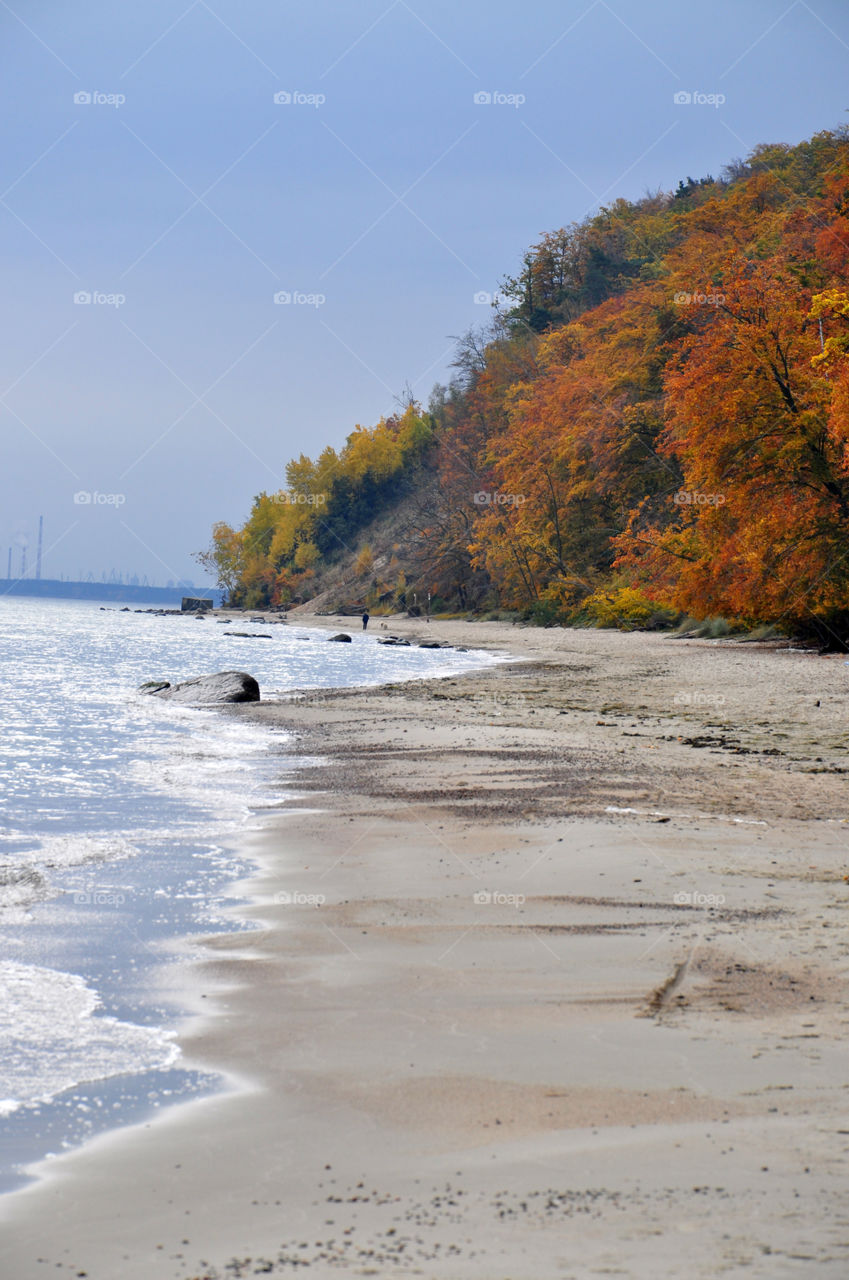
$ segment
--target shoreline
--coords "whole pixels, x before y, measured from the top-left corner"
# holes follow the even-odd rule
[[[309,1261],[311,1274],[544,1279],[611,1265],[632,1276],[714,1275],[743,1264],[751,1276],[805,1275],[802,1253],[828,1278],[845,1275],[848,1254],[838,1196],[847,1161],[843,1052],[846,944],[836,930],[846,903],[844,735],[847,675],[832,659],[709,641],[432,621],[429,634],[477,648],[521,649],[520,659],[472,673],[229,709],[228,713],[296,732],[293,754],[322,761],[296,769],[297,799],[262,826],[253,905],[237,908],[259,931],[208,937],[199,976],[215,991],[212,1010],[180,1036],[186,1067],[222,1071],[253,1086],[177,1107],[149,1125],[114,1131],[49,1164],[49,1177],[1,1200],[16,1278],[45,1275],[48,1264],[98,1280],[215,1275],[233,1258],[267,1259],[276,1275]],[[302,625],[339,628],[339,620],[298,617]],[[392,631],[428,624],[391,618]],[[48,1218],[56,1245],[43,1243]]]
[[[289,734],[221,718],[221,709],[182,713],[195,723],[177,728],[197,742],[185,763],[180,752],[164,760],[165,770],[176,768],[186,773],[178,795],[164,783],[163,800],[178,807],[171,815],[177,825],[176,844],[165,845],[156,830],[143,834],[132,828],[112,836],[134,853],[131,862],[110,863],[106,871],[84,860],[77,878],[56,887],[34,924],[44,932],[44,945],[28,956],[30,967],[6,974],[14,1009],[14,982],[33,981],[33,973],[43,986],[52,978],[56,983],[84,984],[93,1002],[89,1035],[95,1056],[114,1028],[115,1037],[149,1034],[153,1042],[167,1045],[189,1024],[190,1015],[203,1012],[203,1003],[193,1009],[194,983],[186,974],[196,957],[196,940],[206,932],[240,930],[245,923],[238,912],[243,891],[249,897],[250,867],[231,886],[226,899],[220,900],[220,889],[237,873],[244,851],[245,827],[274,820],[275,810],[286,805],[286,798],[297,781],[297,761],[286,755]],[[158,1116],[161,1110],[207,1093],[229,1089],[224,1072],[193,1071],[183,1061],[144,1068],[142,1056],[100,1077],[86,1061],[71,1057],[66,1084],[31,1100],[25,1089],[37,1086],[32,1074],[21,1081],[23,1101],[7,1105],[0,1122],[6,1153],[1,1179],[3,1195],[31,1185],[32,1170],[114,1128],[130,1128]],[[194,758],[193,777],[202,756],[250,769],[250,791],[257,794],[247,808],[241,809],[243,790],[239,789],[235,809],[242,814],[232,825],[220,819],[220,798],[210,799],[209,831],[200,832],[198,801],[202,807],[208,796],[196,788],[189,800],[185,796],[187,761]],[[74,951],[74,929],[66,942],[62,927],[63,904],[83,902],[77,927],[95,931],[90,964]],[[191,890],[200,875],[219,884],[204,920],[180,907],[198,895]],[[339,678],[368,677],[360,671],[362,650],[357,644],[352,665],[343,651],[333,654]],[[135,992],[133,1004],[122,1000],[122,990],[136,975],[139,964],[150,964],[150,955],[157,953],[156,967]],[[155,889],[168,886],[170,928],[162,935],[151,919],[158,914]],[[371,647],[372,666],[393,671],[411,665]],[[133,900],[133,911],[101,910],[95,915],[84,908],[97,898],[116,909],[129,897]],[[309,634],[313,643],[302,648],[319,654],[326,631],[297,629],[299,639]],[[242,758],[230,738],[246,733],[254,740],[253,752]],[[276,780],[263,799],[256,789],[266,775]],[[98,972],[95,960],[104,951],[112,965]],[[230,657],[227,641],[206,648],[219,648],[221,661]],[[222,859],[230,864],[230,877],[214,870]],[[71,1037],[77,1027],[82,1038],[85,1028],[79,1020],[67,1027]],[[217,724],[217,744],[203,740]],[[252,641],[238,642],[246,660]],[[168,855],[158,867],[158,846]],[[214,768],[209,779],[215,785],[218,777]],[[171,881],[178,864],[178,883]]]

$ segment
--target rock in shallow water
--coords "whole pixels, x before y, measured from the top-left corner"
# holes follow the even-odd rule
[[[339,633],[328,638],[329,641],[341,642],[352,642],[352,638],[349,634],[343,633]]]
[[[260,701],[260,690],[256,679],[248,673],[233,671],[225,671],[199,677],[173,686],[166,682],[148,682],[140,687],[140,692],[191,705],[211,705],[228,703],[255,702]]]

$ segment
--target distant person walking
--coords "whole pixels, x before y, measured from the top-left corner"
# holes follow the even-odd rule
[[[367,611],[362,614],[362,623],[364,632],[367,629],[370,618],[370,616]]]

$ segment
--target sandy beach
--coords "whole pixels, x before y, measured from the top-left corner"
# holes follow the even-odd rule
[[[225,712],[291,730],[308,765],[280,781],[299,796],[271,816],[249,850],[261,869],[246,888],[258,931],[210,938],[187,997],[195,1013],[180,1039],[187,1064],[224,1073],[232,1088],[44,1163],[39,1180],[2,1201],[5,1274],[18,1280],[58,1275],[103,1280],[161,1280],[295,1274],[486,1280],[549,1280],[600,1275],[640,1278],[740,1276],[841,1278],[849,1274],[847,996],[849,664],[782,646],[478,623],[374,618],[371,629],[509,654],[517,661],[468,675],[367,690],[312,693]],[[291,620],[339,631],[346,623],[299,612]]]

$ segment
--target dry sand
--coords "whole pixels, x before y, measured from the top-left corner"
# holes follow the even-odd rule
[[[847,1015],[847,731],[849,668],[843,659],[744,644],[676,640],[662,636],[391,619],[388,629],[516,654],[526,661],[463,677],[362,691],[321,694],[231,711],[292,730],[312,764],[296,776],[301,798],[273,817],[253,850],[262,868],[250,887],[260,932],[209,939],[207,963],[195,970],[197,1016],[180,1037],[188,1063],[228,1073],[233,1090],[93,1142],[46,1165],[43,1180],[3,1200],[8,1277],[75,1276],[104,1280],[269,1275],[427,1277],[439,1280],[552,1280],[563,1277],[845,1277],[849,1274]],[[339,621],[301,616],[301,623],[339,627]]]

